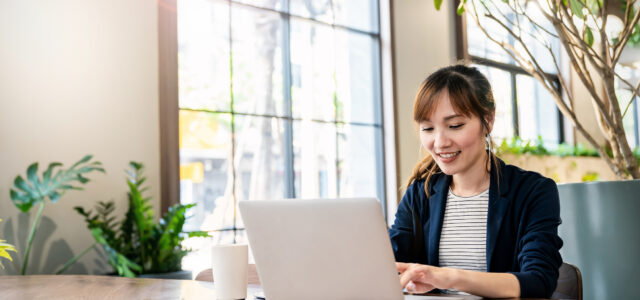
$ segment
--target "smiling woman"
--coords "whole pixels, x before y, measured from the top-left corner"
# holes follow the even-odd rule
[[[407,187],[407,191],[398,207],[395,222],[389,231],[402,286],[410,291],[423,292],[439,289],[446,293],[468,293],[488,297],[549,297],[554,292],[562,259],[559,253],[562,241],[557,234],[560,217],[557,186],[553,181],[538,174],[507,165],[493,154],[490,137],[496,108],[490,85],[485,76],[475,68],[459,65],[439,69],[425,80],[416,97],[414,107],[414,119],[420,126],[421,145],[430,152],[415,168]]]

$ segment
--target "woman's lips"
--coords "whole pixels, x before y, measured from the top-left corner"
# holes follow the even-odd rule
[[[444,163],[448,163],[452,162],[458,157],[461,152],[462,151],[458,151],[456,152],[442,152],[437,154],[438,157],[440,161]]]

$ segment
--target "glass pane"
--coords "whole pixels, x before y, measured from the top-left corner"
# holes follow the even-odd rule
[[[291,19],[291,45],[292,109],[294,118],[312,119],[333,121],[335,116],[334,96],[335,98],[334,35],[331,27],[314,24],[310,22]]]
[[[242,116],[236,116],[234,121],[236,134],[235,145],[236,196],[238,201],[249,200],[257,200],[280,199],[285,198],[285,174],[284,170],[285,164],[283,155],[285,143],[283,139],[285,121],[277,118]],[[244,227],[239,214],[236,214],[236,227]]]
[[[467,33],[468,51],[470,55],[481,57],[505,63],[513,63],[512,59],[502,48],[486,37],[486,36],[472,17],[466,15],[467,25]],[[483,11],[478,11],[479,21],[483,28],[490,33],[492,37],[498,41],[502,41],[512,44],[514,43],[510,38],[507,31],[502,28],[498,23],[484,16]],[[498,1],[490,2],[498,6],[503,6],[506,4],[503,4]],[[482,9],[482,5],[475,3],[479,10]],[[506,17],[513,18],[513,14],[506,14]]]
[[[376,33],[378,32],[378,1],[366,0],[334,0],[335,23],[337,24],[369,32]]]
[[[383,200],[383,182],[381,177],[383,173],[382,164],[382,134],[381,129],[371,126],[344,125],[338,127],[338,165],[339,189],[340,197],[373,197]]]
[[[240,5],[232,5],[232,44],[234,112],[259,114],[284,115],[283,98],[282,51],[282,30],[284,23],[278,13],[248,7]]]
[[[179,89],[179,105],[183,108],[205,109],[221,111],[230,111],[230,77],[229,38],[228,30],[229,26],[229,9],[227,3],[202,0],[179,0],[178,5],[178,55]]]
[[[308,121],[294,121],[293,125],[294,179],[295,194],[297,198],[334,198],[337,196],[336,159],[336,129],[334,124],[330,123],[323,123]]]
[[[540,134],[545,144],[554,146],[559,144],[559,131],[558,114],[556,106],[552,96],[537,80],[530,76],[526,75],[516,75],[517,96],[519,125],[520,137],[524,140],[536,141]]]
[[[636,126],[636,118],[635,103],[631,103],[626,114],[623,118],[623,125],[627,141],[632,149],[636,147],[636,138],[635,140],[636,132],[635,134]],[[616,89],[616,95],[619,100],[621,113],[623,113],[628,104],[631,99],[632,91],[625,89]]]
[[[375,39],[366,34],[354,33],[343,30],[336,30],[336,81],[337,95],[336,99],[337,117],[338,121],[374,124],[380,124],[381,120],[379,115],[380,107],[379,82],[380,78],[379,69],[378,45]]]
[[[285,1],[279,0],[234,0],[234,2],[236,2],[248,4],[254,6],[259,7],[276,10],[279,11],[286,12],[286,6],[283,2]]]
[[[510,138],[514,136],[512,100],[512,85],[511,74],[505,71],[495,68],[479,65],[475,65],[487,78],[491,84],[496,104],[496,113],[493,130],[491,134],[494,141],[499,144],[506,138]]]
[[[329,24],[333,23],[333,13],[331,0],[290,0],[290,13],[293,15],[318,20]]]
[[[180,200],[181,204],[198,203],[195,207],[191,209],[185,225],[185,230],[213,230],[233,226],[233,215],[232,174],[230,166],[231,156],[231,114],[184,111],[180,111],[179,116],[180,178]]]

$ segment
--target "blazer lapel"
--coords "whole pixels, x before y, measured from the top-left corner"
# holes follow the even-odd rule
[[[450,176],[442,176],[432,187],[430,191],[431,193],[431,197],[429,197],[429,228],[427,238],[428,242],[428,261],[430,265],[439,266],[439,244],[445,211],[447,195],[450,182]]]
[[[505,197],[508,187],[505,179],[504,162],[498,159],[498,164],[501,170],[499,180],[498,178],[494,166],[491,167],[491,179],[489,191],[489,203],[487,221],[486,251],[487,267],[487,271],[491,271],[492,255],[494,251],[504,216],[509,205],[509,198]]]

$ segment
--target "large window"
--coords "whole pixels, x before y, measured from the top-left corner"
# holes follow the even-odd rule
[[[635,86],[631,87],[617,79],[616,82],[616,93],[620,103],[621,112],[624,113],[623,118],[623,125],[629,145],[632,149],[640,147],[640,113],[638,101],[640,100],[640,95],[635,95],[632,102],[633,90]],[[637,85],[640,80],[640,70],[629,67],[622,66],[618,66],[616,71],[624,78],[626,78],[629,83]]]
[[[378,8],[377,1],[357,0],[244,0],[240,1],[196,0],[178,0],[178,48],[180,129],[180,202],[197,204],[187,224],[187,230],[205,230],[212,233],[213,239],[209,241],[197,240],[188,241],[187,246],[204,250],[191,257],[200,264],[209,260],[208,243],[246,242],[243,224],[237,208],[238,201],[292,198],[376,197],[385,203],[382,132]],[[189,265],[189,256],[184,263]]]
[[[497,108],[496,117],[492,134],[494,141],[498,142],[517,136],[524,140],[535,141],[540,137],[545,144],[552,147],[564,142],[563,127],[563,118],[555,103],[552,95],[534,78],[517,65],[515,61],[499,46],[487,38],[472,18],[467,18],[466,25],[467,50],[471,60],[480,71],[487,76],[492,85]],[[504,17],[513,22],[518,22],[523,30],[530,30],[529,34],[523,34],[524,38],[544,70],[550,74],[559,89],[559,84],[552,59],[544,59],[547,50],[542,47],[538,41],[534,39],[537,29],[524,18],[515,19],[515,15],[506,13]],[[490,35],[499,40],[514,44],[507,32],[496,23],[480,15],[480,22]],[[526,4],[529,17],[536,20],[545,20],[536,5],[530,1]],[[559,40],[548,40],[555,53],[559,52]],[[500,8],[501,2],[495,0],[495,7]],[[552,26],[548,26],[547,30],[552,31]]]

